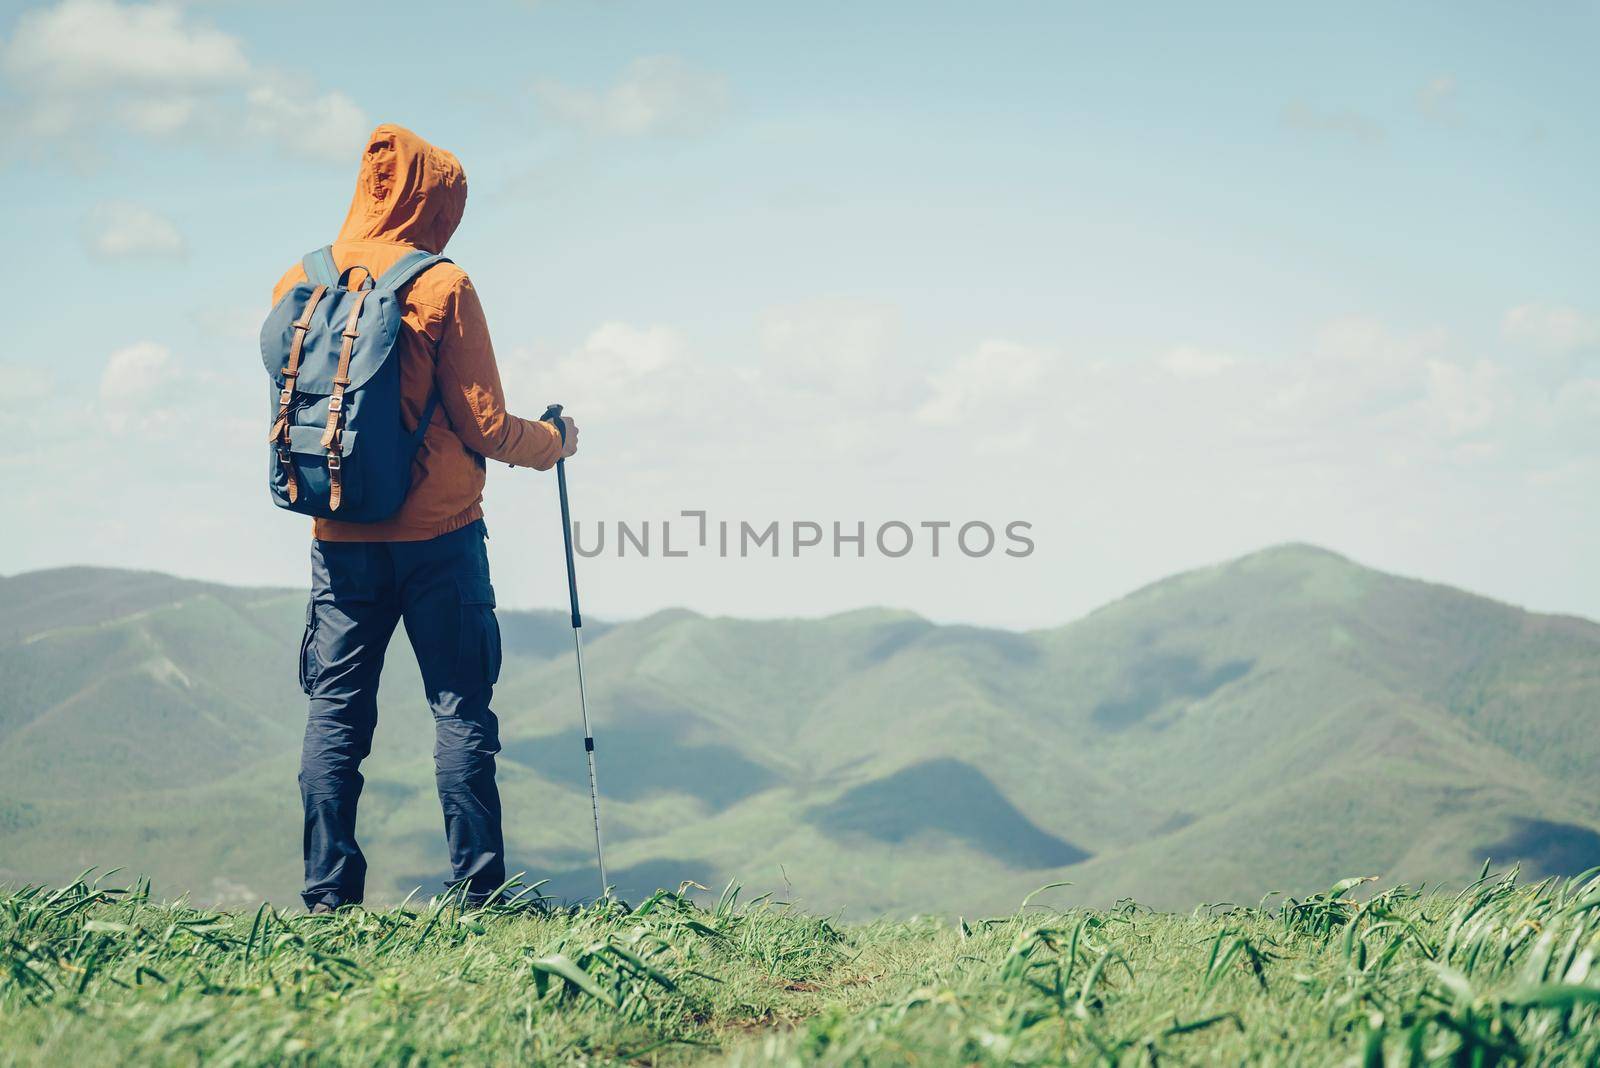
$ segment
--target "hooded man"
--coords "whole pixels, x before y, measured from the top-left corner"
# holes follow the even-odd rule
[[[500,802],[495,782],[498,724],[489,703],[502,656],[486,553],[482,504],[486,458],[545,471],[577,450],[577,426],[565,418],[565,429],[508,413],[483,311],[467,274],[446,262],[423,272],[397,292],[404,309],[399,351],[403,417],[414,430],[435,387],[440,397],[415,458],[410,489],[398,512],[370,524],[314,519],[311,594],[301,652],[300,681],[310,700],[299,781],[304,807],[305,905],[316,913],[363,901],[366,863],[354,835],[363,761],[369,753],[377,716],[377,692],[386,646],[402,619],[418,662],[434,720],[436,777],[455,884],[465,883],[468,901],[479,905],[506,880]],[[358,264],[377,276],[414,249],[440,254],[462,218],[467,195],[466,177],[456,157],[403,128],[385,124],[373,131],[364,152],[354,197],[331,253],[340,271]],[[307,275],[299,265],[282,276],[273,293],[274,303]]]

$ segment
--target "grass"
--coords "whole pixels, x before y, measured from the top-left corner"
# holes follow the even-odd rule
[[[526,888],[484,911],[466,912],[450,897],[416,907],[312,917],[270,909],[224,913],[150,901],[147,882],[116,890],[86,876],[58,890],[32,886],[0,893],[0,1063],[312,1064],[532,1063],[923,1064],[1110,1063],[1593,1064],[1600,1060],[1600,976],[1590,975],[1600,943],[1600,874],[1530,885],[1489,873],[1455,896],[1396,888],[1363,898],[1360,878],[1305,898],[1159,914],[1126,900],[1110,910],[1053,909],[1027,902],[1013,915],[979,919],[919,918],[846,927],[763,899],[741,906],[733,886],[711,907],[662,891],[631,908],[613,900],[578,910],[553,909]]]

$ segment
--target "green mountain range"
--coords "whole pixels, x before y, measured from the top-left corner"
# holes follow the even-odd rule
[[[871,609],[814,620],[738,620],[671,610],[629,623],[586,623],[586,655],[612,878],[624,897],[689,878],[712,887],[729,879],[817,910],[847,909],[846,915],[1011,909],[1033,887],[1070,879],[1055,900],[1102,904],[1127,896],[1158,907],[1257,899],[1265,889],[1300,893],[1357,873],[1408,881],[1462,881],[1487,859],[1560,874],[1600,864],[1600,624],[1530,613],[1463,592],[1372,571],[1324,550],[1293,544],[1166,579],[1062,627],[1026,632],[936,625],[909,613]],[[305,592],[227,587],[141,572],[71,568],[0,578],[0,882],[64,880],[93,865],[151,874],[158,892],[213,903],[295,902],[299,881],[298,753],[305,705],[294,678]],[[503,724],[500,772],[512,864],[559,896],[591,895],[596,883],[570,638],[564,613],[501,612],[506,659],[495,704]],[[431,767],[432,725],[404,639],[388,658],[360,822],[373,900],[441,886],[446,859]]]

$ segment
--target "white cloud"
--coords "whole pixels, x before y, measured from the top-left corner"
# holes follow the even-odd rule
[[[1481,359],[1470,365],[1463,365],[1442,360],[1428,360],[1427,365],[1427,392],[1422,408],[1443,432],[1452,438],[1481,432],[1490,426],[1499,408],[1498,398],[1503,387],[1503,372],[1489,361]]]
[[[55,7],[24,12],[4,53],[7,73],[37,91],[58,94],[134,89],[157,95],[185,93],[231,84],[248,62],[236,39],[214,28],[187,23],[183,9],[168,4],[120,5],[109,0],[66,0]]]
[[[1199,344],[1178,345],[1147,359],[1102,359],[1092,352],[1072,353],[991,340],[928,375],[929,394],[913,408],[914,422],[925,428],[969,426],[982,432],[973,441],[978,452],[1090,457],[1126,479],[1179,485],[1226,470],[1242,477],[1255,470],[1287,478],[1300,465],[1342,471],[1378,464],[1481,463],[1511,449],[1520,435],[1556,432],[1533,429],[1547,400],[1540,385],[1503,364],[1470,356],[1442,329],[1395,330],[1375,321],[1350,318],[1325,325],[1300,350],[1246,360]],[[1585,402],[1575,395],[1566,402],[1573,409]]]
[[[1181,345],[1170,350],[1161,357],[1160,364],[1166,371],[1178,378],[1188,379],[1213,377],[1235,366],[1240,361],[1232,355],[1191,345]]]
[[[1392,411],[1416,402],[1426,391],[1427,361],[1444,356],[1450,337],[1439,329],[1399,332],[1373,319],[1349,318],[1333,321],[1319,329],[1305,352],[1272,362],[1269,377],[1275,382],[1274,408],[1298,421],[1301,429],[1318,424],[1334,434],[1354,419]]]
[[[1051,358],[1044,350],[1003,340],[985,340],[974,351],[928,379],[933,394],[916,412],[921,422],[939,425],[957,424],[982,415],[993,417],[996,413],[985,411],[992,405],[1004,405],[1024,399],[1039,382]]]
[[[890,395],[902,392],[900,372],[889,364],[900,333],[899,312],[892,306],[860,300],[825,299],[768,309],[760,321],[761,349],[766,359],[758,370],[759,379],[777,389],[787,389],[802,404],[825,403],[833,408],[879,407]]]
[[[228,141],[243,135],[263,139],[287,154],[323,159],[355,159],[367,124],[357,105],[341,93],[316,94],[277,69],[250,61],[239,39],[200,20],[175,3],[119,3],[114,0],[62,0],[58,5],[27,11],[18,18],[10,39],[0,44],[0,70],[14,97],[3,121],[10,138],[38,147],[54,147],[78,156],[93,156],[96,136],[120,128],[150,137]]]
[[[727,105],[727,84],[722,76],[697,69],[675,56],[661,55],[634,59],[620,81],[605,89],[577,87],[546,79],[535,87],[536,95],[554,119],[595,134],[624,137],[664,133],[694,133],[703,130],[721,116]]]
[[[947,442],[950,427],[972,427],[967,446],[977,455],[1116,453],[1124,466],[1166,462],[1175,469],[1230,451],[1237,465],[1263,465],[1269,456],[1335,466],[1441,457],[1469,463],[1471,451],[1524,428],[1534,416],[1532,387],[1492,361],[1465,358],[1441,329],[1398,331],[1372,320],[1344,319],[1324,326],[1301,351],[1247,360],[1202,344],[1181,344],[1142,360],[1110,360],[992,337],[920,374],[911,354],[901,350],[895,309],[863,302],[823,301],[771,311],[760,323],[761,359],[734,367],[711,359],[672,327],[606,323],[557,360],[516,353],[507,362],[508,387],[517,404],[558,397],[582,415],[613,422],[655,418],[668,409],[697,424],[710,419],[740,441],[744,460],[759,462],[762,440],[787,441],[780,428],[832,411],[829,434],[855,455],[901,455]]]
[[[247,110],[244,128],[252,135],[279,146],[285,153],[309,159],[353,163],[358,159],[370,125],[363,110],[343,92],[333,91],[317,96],[310,95],[282,76],[271,75],[250,88],[246,94]]]
[[[756,344],[741,353],[709,353],[674,327],[608,322],[593,330],[574,348],[554,353],[529,347],[512,350],[502,361],[502,374],[513,409],[525,414],[537,403],[559,398],[580,422],[591,419],[616,427],[627,422],[647,424],[645,434],[629,427],[622,436],[641,445],[630,448],[630,462],[652,467],[667,462],[661,451],[645,443],[658,441],[662,418],[693,427],[704,447],[731,450],[742,457],[765,456],[752,442],[788,440],[785,428],[816,436],[819,424],[827,427],[812,446],[841,453],[887,440],[893,427],[912,419],[905,403],[907,375],[886,360],[898,331],[896,309],[863,301],[821,300],[771,310],[761,318]]]
[[[714,357],[672,327],[606,323],[557,359],[516,352],[506,363],[507,386],[515,405],[559,397],[578,415],[618,423],[656,420],[664,410],[697,427],[701,440],[736,441],[740,464],[782,464],[795,431],[828,412],[822,446],[892,465],[901,457],[943,455],[959,437],[961,450],[984,456],[1090,457],[1127,478],[1168,482],[1213,477],[1205,471],[1268,472],[1287,478],[1300,464],[1321,472],[1362,470],[1371,465],[1485,464],[1516,456],[1527,440],[1571,439],[1571,427],[1594,400],[1594,391],[1547,384],[1514,365],[1479,358],[1441,329],[1397,330],[1375,320],[1353,318],[1328,323],[1297,350],[1245,359],[1203,343],[1179,344],[1142,359],[1118,359],[995,338],[931,362],[902,344],[896,309],[864,302],[823,301],[772,310],[761,320],[759,352],[734,364]]]
[[[171,389],[180,376],[171,352],[165,345],[143,340],[111,353],[102,373],[99,386],[99,407],[107,428],[118,434],[155,430],[174,421],[170,398]]]
[[[1553,352],[1567,352],[1600,343],[1600,318],[1569,306],[1556,304],[1527,303],[1510,308],[1502,319],[1502,330],[1507,339]]]
[[[662,326],[639,328],[616,322],[605,324],[592,332],[581,349],[568,360],[571,364],[583,363],[587,373],[600,375],[626,384],[669,366],[679,360],[683,347],[683,340],[676,330]]]
[[[187,244],[176,224],[168,217],[146,206],[126,201],[107,201],[96,206],[86,218],[83,230],[84,244],[91,255],[107,259],[138,258],[183,259],[187,254]]]
[[[697,370],[686,361],[686,344],[680,332],[665,326],[638,327],[620,322],[608,322],[593,330],[580,345],[550,365],[528,350],[514,352],[503,370],[508,394],[517,405],[532,405],[537,398],[558,399],[580,420],[586,417],[619,420],[645,415],[658,415],[665,408],[673,408],[683,379]]]

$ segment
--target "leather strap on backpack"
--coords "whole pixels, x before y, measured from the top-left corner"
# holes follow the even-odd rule
[[[320,443],[327,452],[327,463],[330,476],[329,510],[338,511],[342,497],[342,455],[341,436],[343,416],[343,401],[345,390],[350,383],[349,370],[354,344],[358,335],[358,321],[365,299],[372,290],[361,290],[356,293],[344,330],[340,356],[333,382],[333,390],[328,403],[328,421]]]
[[[328,286],[319,284],[314,289],[301,316],[293,325],[293,335],[286,365],[281,371],[285,383],[280,393],[280,407],[268,437],[269,443],[276,443],[279,461],[285,474],[288,500],[292,503],[298,499],[298,489],[290,449],[289,414],[294,400],[295,382],[299,372],[300,357],[314,311],[328,290]]]

